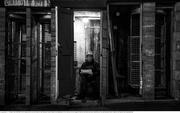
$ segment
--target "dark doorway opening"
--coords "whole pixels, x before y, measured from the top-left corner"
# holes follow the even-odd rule
[[[171,22],[172,16],[171,11],[172,13],[171,9],[167,9],[163,8],[164,9],[158,8],[156,10],[155,30],[155,98],[157,99],[161,99],[170,98],[170,93],[171,75],[171,38],[172,34],[171,33],[172,29]]]
[[[141,99],[141,60],[140,39],[140,5],[110,5],[109,8],[110,19],[111,25],[111,29],[112,33],[113,41],[115,48],[115,56],[116,64],[114,64],[116,68],[118,74],[116,77],[117,85],[113,85],[112,70],[112,66],[110,66],[109,81],[109,94],[110,98],[115,96],[113,95],[115,95],[114,87],[117,87],[118,91],[118,98],[129,99]],[[111,61],[110,64],[112,64],[113,65]]]

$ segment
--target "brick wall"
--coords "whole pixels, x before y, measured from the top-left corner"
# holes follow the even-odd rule
[[[155,3],[143,3],[142,6],[142,59],[143,65],[142,63],[143,73],[143,98],[146,99],[154,99],[154,64],[155,46]]]

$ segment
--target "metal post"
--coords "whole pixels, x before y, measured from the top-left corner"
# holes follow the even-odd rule
[[[27,38],[26,43],[26,105],[30,105],[31,103],[31,97],[30,93],[31,93],[30,87],[31,83],[31,49],[32,51],[31,44],[32,46],[31,37],[31,10],[30,8],[26,8],[26,33],[27,37],[26,40]]]

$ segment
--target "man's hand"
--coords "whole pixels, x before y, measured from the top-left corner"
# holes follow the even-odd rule
[[[89,75],[93,75],[93,72],[91,71],[88,72]]]

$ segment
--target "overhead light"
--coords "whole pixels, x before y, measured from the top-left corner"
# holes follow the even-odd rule
[[[13,14],[9,14],[9,17],[11,18],[22,19],[26,19],[24,17],[19,15]]]
[[[43,15],[42,19],[51,19],[51,15]]]
[[[83,23],[88,23],[89,21],[89,19],[88,18],[84,18],[82,19]]]
[[[116,12],[116,16],[120,16],[120,12]]]

